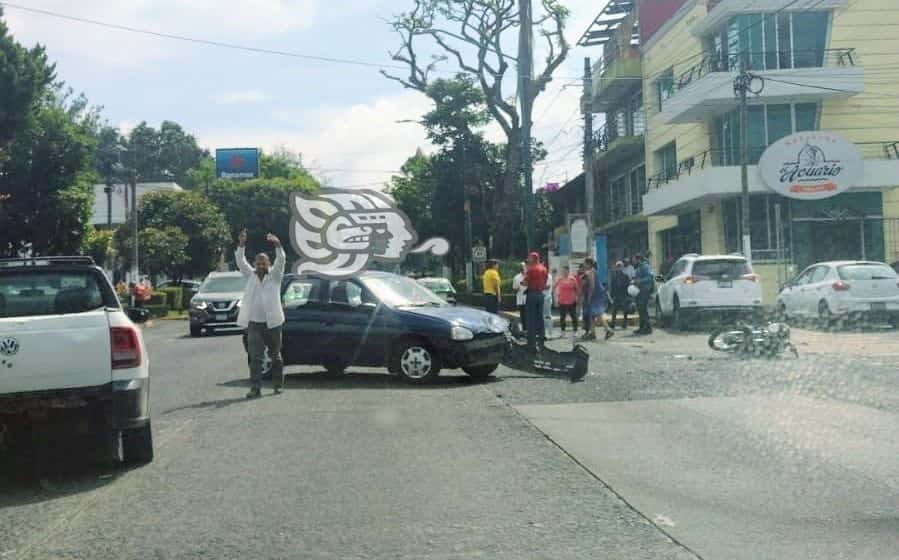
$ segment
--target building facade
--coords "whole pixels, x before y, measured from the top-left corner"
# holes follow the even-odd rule
[[[747,118],[750,203],[750,231],[754,268],[762,277],[766,303],[771,304],[778,288],[793,273],[814,262],[835,259],[899,260],[899,40],[893,31],[899,24],[899,9],[894,0],[716,0],[653,0],[643,5],[668,9],[666,14],[639,15],[655,25],[642,46],[642,85],[646,124],[644,134],[646,189],[641,208],[647,219],[648,244],[658,271],[686,252],[732,253],[741,251],[741,134],[738,99],[734,93],[734,78],[744,66],[754,77]],[[848,191],[822,201],[793,200],[776,194],[763,183],[756,165],[767,146],[795,132],[834,133],[856,144],[864,159],[864,177]]]

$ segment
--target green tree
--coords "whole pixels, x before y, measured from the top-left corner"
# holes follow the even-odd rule
[[[92,206],[94,177],[91,170],[95,146],[96,110],[88,107],[82,97],[73,100],[61,86],[45,91],[29,115],[25,130],[15,136],[8,147],[9,158],[0,174],[0,193],[6,193],[5,200],[0,207],[0,252],[5,255],[15,255],[29,251],[36,255],[75,254],[80,251],[83,239],[88,230]]]
[[[26,49],[12,38],[4,21],[0,20],[0,172],[2,168],[6,147],[29,124],[38,101],[55,78],[55,66],[48,63],[44,48],[38,45],[31,49]],[[0,6],[0,19],[4,13]]]
[[[177,227],[187,236],[188,242],[185,250],[188,257],[187,261],[176,266],[168,272],[174,279],[179,280],[185,276],[203,276],[216,267],[219,256],[231,243],[228,224],[220,209],[201,193],[189,191],[174,192],[163,191],[145,194],[140,200],[140,229],[152,228],[163,230],[169,227]],[[131,232],[126,223],[124,231]]]
[[[180,278],[184,268],[190,261],[188,250],[189,241],[188,237],[180,228],[172,226],[162,228],[150,227],[142,229],[139,233],[139,256],[141,272],[155,277],[161,273],[173,278]],[[126,267],[130,267],[131,263],[133,237],[129,229],[122,227],[116,233],[116,244]]]
[[[101,266],[108,265],[115,255],[114,231],[106,229],[102,230],[91,227],[88,230],[82,241],[81,254],[92,257],[97,264]]]
[[[123,153],[123,162],[127,167],[136,170],[141,182],[170,180],[179,183],[185,182],[188,177],[188,171],[198,166],[204,158],[208,158],[208,153],[199,147],[194,136],[186,133],[180,125],[171,121],[163,121],[158,131],[143,121],[132,130],[127,139],[127,151]]]
[[[278,178],[241,181],[219,181],[210,188],[209,197],[221,211],[230,226],[230,242],[226,245],[232,248],[239,233],[243,228],[247,228],[249,237],[248,252],[270,251],[270,245],[264,241],[264,235],[270,232],[278,236],[287,245],[290,238],[289,224],[290,220],[289,195],[294,192],[312,193],[318,191],[318,183],[308,174],[301,178],[293,179]]]
[[[204,157],[199,162],[197,166],[187,171],[182,186],[188,189],[192,189],[203,190],[203,192],[207,192],[210,186],[217,181],[216,175],[215,160],[210,157]]]

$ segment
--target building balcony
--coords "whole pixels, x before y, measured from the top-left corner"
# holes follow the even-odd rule
[[[630,46],[624,49],[613,48],[593,66],[593,112],[603,112],[611,110],[620,103],[621,99],[638,88],[642,85],[642,64],[639,48],[635,46]]]
[[[647,192],[643,197],[643,210],[646,215],[678,214],[741,193],[741,167],[734,164],[733,152],[717,150],[709,150],[682,160],[674,170],[647,179]],[[864,159],[864,174],[862,180],[852,190],[878,189],[896,186],[899,175],[899,140],[857,144]],[[773,193],[764,183],[756,165],[749,165],[749,189],[751,193]],[[757,162],[764,149],[754,149],[749,151],[750,161]]]
[[[800,103],[852,97],[864,92],[864,73],[854,49],[830,49],[813,52],[769,52],[747,53],[748,70],[754,76],[748,103],[753,104]],[[740,102],[734,92],[734,79],[740,67],[740,54],[721,58],[710,55],[666,85],[656,81],[661,109],[659,115],[665,124],[675,124],[701,122],[727,112],[737,107]]]
[[[823,11],[844,8],[848,5],[849,0],[797,0],[793,3],[789,0],[754,0],[750,2],[743,0],[707,0],[707,15],[699,19],[691,28],[691,32],[697,36],[705,36],[717,29],[719,29],[735,16],[750,13],[778,13],[781,11],[794,12],[813,10]]]
[[[613,124],[608,123],[596,132],[594,136],[594,145],[596,149],[594,160],[595,165],[602,169],[610,168],[621,162],[643,154],[644,150],[643,120],[635,120],[632,130],[621,130]]]

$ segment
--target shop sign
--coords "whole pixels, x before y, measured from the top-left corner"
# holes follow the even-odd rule
[[[825,132],[801,132],[786,137],[769,146],[760,159],[758,167],[762,179],[767,186],[785,197],[804,200],[814,200],[828,198],[846,191],[857,184],[863,177],[863,159],[856,145],[838,135]]]

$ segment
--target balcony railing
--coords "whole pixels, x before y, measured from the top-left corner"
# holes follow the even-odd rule
[[[608,122],[594,133],[594,146],[597,152],[604,152],[608,151],[615,140],[622,137],[643,136],[645,129],[645,114],[642,110],[631,114],[632,122],[630,128],[632,129],[628,131],[626,126],[621,126],[616,122]]]
[[[739,71],[745,57],[748,70],[753,72],[809,68],[825,68],[852,67],[859,64],[858,55],[854,48],[836,49],[763,51],[756,51],[726,55],[711,53],[705,54],[699,62],[674,78],[668,86],[668,95],[662,99],[668,99],[683,89],[710,73]],[[665,88],[666,84],[659,82],[659,87]]]
[[[669,183],[711,167],[734,166],[739,166],[739,151],[714,149],[704,151],[681,160],[675,169],[666,170],[647,179],[647,190],[660,188]],[[899,160],[899,141],[874,142],[855,143],[864,159],[880,159]],[[761,156],[767,148],[753,147],[748,150],[750,165],[756,165]]]

